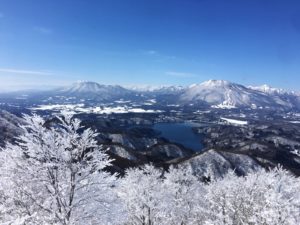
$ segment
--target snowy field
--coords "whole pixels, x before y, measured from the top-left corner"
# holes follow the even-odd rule
[[[244,121],[240,120],[232,119],[221,117],[220,119],[225,121],[231,124],[238,125],[247,125],[248,123],[248,121]]]
[[[105,114],[111,114],[116,113],[114,114],[134,113],[160,113],[164,111],[158,110],[147,110],[140,108],[135,108],[127,106],[105,107],[107,106],[99,107],[101,106],[95,107],[85,107],[84,104],[55,104],[53,105],[39,105],[41,106],[31,108],[31,110],[37,111],[38,110],[44,110],[63,111],[67,111],[77,113],[84,113]]]

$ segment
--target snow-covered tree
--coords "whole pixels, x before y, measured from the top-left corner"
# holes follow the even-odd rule
[[[0,222],[10,224],[14,221],[22,221],[18,224],[117,224],[122,223],[124,213],[120,199],[116,196],[114,189],[117,184],[117,177],[103,170],[110,165],[111,161],[103,149],[97,145],[95,138],[97,134],[90,129],[81,129],[80,120],[72,118],[72,116],[65,113],[58,117],[60,123],[52,126],[46,126],[44,119],[38,115],[24,116],[25,123],[22,127],[23,131],[17,144],[7,144],[5,148],[0,151]]]
[[[205,194],[204,184],[200,182],[196,176],[194,176],[191,167],[187,166],[188,167],[170,167],[168,172],[164,173],[163,187],[164,197],[161,203],[161,211],[165,213],[165,218],[162,224],[169,225],[167,224],[173,225],[178,224],[183,225],[187,225],[202,224],[205,219],[206,204],[203,197]]]
[[[200,225],[204,224],[211,225],[269,225],[273,224],[288,225],[293,225],[300,224],[300,195],[298,190],[300,189],[300,180],[281,168],[279,168],[269,171],[262,170],[251,173],[244,177],[239,177],[232,171],[221,179],[212,179],[207,184],[192,174],[192,170],[187,167],[170,168],[168,172],[163,172],[150,165],[148,165],[141,169],[129,169],[119,189],[119,193],[126,203],[129,215],[129,219],[126,224],[135,225]]]
[[[123,200],[126,204],[128,215],[128,219],[127,223],[131,225],[150,225],[161,224],[161,218],[163,213],[160,209],[160,204],[163,200],[164,192],[162,189],[162,171],[156,168],[152,165],[146,165],[142,168],[136,168],[128,169],[125,176],[122,180],[118,190],[119,195]]]
[[[244,224],[255,225],[267,225],[271,224],[290,225],[300,224],[300,197],[299,193],[300,185],[300,179],[294,177],[286,171],[281,168],[277,168],[268,172],[263,170],[253,173],[251,173],[244,177],[237,177],[233,172],[229,173],[222,179],[214,181],[209,185],[206,186],[207,192],[205,198],[209,206],[210,212],[206,224],[227,225],[240,225]]]
[[[243,177],[238,177],[233,171],[219,179],[215,179],[209,169],[203,175],[205,179],[193,175],[193,170],[187,166],[170,167],[167,172],[150,165],[146,165],[141,168],[132,168],[127,170],[124,177],[117,179],[116,175],[109,174],[104,169],[111,165],[111,161],[103,149],[97,145],[95,138],[97,134],[90,129],[82,129],[80,121],[67,114],[63,114],[59,119],[60,123],[46,124],[44,119],[36,115],[24,117],[25,123],[22,127],[24,133],[19,138],[17,143],[8,143],[6,147],[0,151],[0,223],[9,225],[30,224],[56,224],[60,225],[77,224],[92,224],[161,225],[278,225],[293,225],[300,224],[300,180],[281,168],[277,168],[271,171],[261,170],[250,173]]]
[[[204,209],[205,203],[201,200],[203,200],[204,191],[203,184],[198,181],[197,177],[192,174],[192,170],[188,167],[177,168],[171,167],[168,172],[163,172],[152,165],[147,165],[142,168],[136,168],[127,170],[126,175],[122,180],[119,190],[119,194],[126,203],[129,216],[128,224],[141,225],[153,225],[157,224],[162,225],[174,225],[201,224],[204,219]]]

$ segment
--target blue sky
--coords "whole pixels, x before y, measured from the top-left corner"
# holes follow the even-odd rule
[[[288,0],[42,0],[0,0],[0,89],[58,86],[68,84],[78,80],[90,80],[106,84],[147,84],[156,85],[165,84],[185,85],[201,82],[208,79],[222,79],[249,85],[268,84],[289,89],[300,90],[300,2]]]

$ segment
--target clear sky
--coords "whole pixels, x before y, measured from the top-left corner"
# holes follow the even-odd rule
[[[269,84],[272,86],[300,90],[300,0],[282,0],[0,0],[0,89],[56,86],[63,85],[79,80],[90,80],[106,84],[147,84],[156,85],[165,84],[185,85],[201,82],[208,79],[222,79],[249,85]]]

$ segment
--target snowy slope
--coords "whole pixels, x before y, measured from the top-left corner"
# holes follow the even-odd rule
[[[248,88],[253,90],[262,92],[268,94],[289,94],[289,92],[283,89],[278,88],[274,88],[266,84],[259,86],[248,86]]]
[[[179,86],[173,85],[172,86],[166,85],[155,86],[149,85],[131,85],[129,86],[125,86],[127,89],[140,92],[166,92],[170,93],[182,91],[184,88],[183,86]]]
[[[106,98],[112,96],[128,94],[130,91],[120,86],[116,85],[102,85],[95,82],[92,82],[80,81],[75,83],[70,86],[58,90],[58,94],[69,95],[80,95],[78,96],[87,95],[95,95],[102,96],[102,98]]]
[[[219,178],[222,177],[231,170],[235,170],[236,173],[240,175],[245,175],[253,171],[257,171],[261,166],[253,159],[247,155],[237,154],[226,152],[220,152],[213,149],[206,151],[197,155],[192,156],[192,157],[181,162],[179,164],[183,166],[190,166],[196,175],[202,176],[208,173],[212,173],[215,178]]]
[[[292,104],[288,101],[286,101],[279,96],[271,96],[263,92],[251,89],[239,84],[233,83],[227,81],[221,80],[210,80],[202,83],[189,86],[179,98],[180,102],[185,103],[200,101],[204,101],[208,103],[216,108],[223,108],[246,107],[278,107],[291,108]]]
[[[230,124],[239,125],[247,125],[248,123],[248,121],[239,120],[226,118],[222,117],[220,119],[225,121]]]

